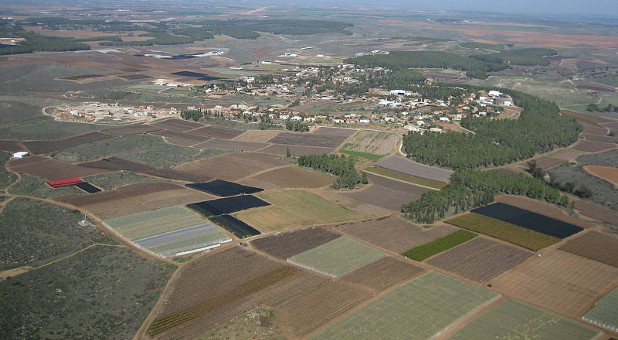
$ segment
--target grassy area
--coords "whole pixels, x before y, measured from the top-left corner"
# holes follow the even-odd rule
[[[5,188],[17,180],[17,175],[11,172],[6,170],[5,165],[5,163],[9,160],[11,156],[9,154],[5,153],[0,153],[0,189],[4,189]]]
[[[366,216],[336,204],[312,193],[299,190],[285,190],[259,195],[274,206],[262,207],[238,212],[235,217],[263,232],[276,231],[294,225],[303,225],[335,223],[366,218]]]
[[[400,180],[412,184],[416,184],[433,188],[438,189],[445,187],[447,183],[440,182],[409,175],[386,169],[382,168],[374,167],[369,168],[362,170],[369,173],[370,173],[387,177],[394,179]]]
[[[354,157],[359,157],[374,161],[378,160],[384,157],[384,155],[379,155],[370,153],[354,151],[346,150],[342,150],[344,149],[338,151],[341,153],[347,154]]]
[[[547,235],[522,227],[506,222],[489,217],[474,213],[470,213],[446,221],[447,223],[476,232],[491,236],[523,247],[535,251],[537,251],[560,241],[559,238]]]
[[[89,161],[108,156],[114,156],[159,167],[170,167],[185,162],[217,155],[224,153],[223,151],[215,150],[198,150],[191,148],[166,143],[161,137],[141,134],[142,135],[131,135],[114,139],[101,141],[69,148],[55,154],[54,158],[71,162],[80,162]]]
[[[84,180],[89,182],[94,185],[102,189],[107,190],[111,190],[116,189],[123,186],[136,183],[140,183],[150,181],[161,181],[161,180],[153,178],[146,176],[136,174],[132,172],[126,171],[117,172],[101,174],[85,177]]]
[[[322,331],[311,339],[320,340],[334,339],[341,340],[398,339],[415,340],[428,339],[432,338],[461,318],[497,297],[497,294],[477,286],[434,272],[430,272],[424,275],[412,280],[384,295]]]
[[[573,340],[595,339],[601,331],[591,326],[527,304],[510,299],[484,312],[479,316],[468,323],[450,339],[456,340],[501,339],[550,339]]]
[[[344,236],[342,236],[315,248],[311,249],[289,258],[288,261],[319,272],[335,277],[343,275],[366,264],[387,256],[387,254],[379,250],[365,244]]]
[[[451,234],[426,244],[412,249],[404,253],[403,255],[417,261],[422,261],[432,256],[454,247],[458,245],[474,238],[479,235],[464,230],[460,230]]]
[[[45,119],[43,120],[28,124],[0,128],[0,139],[42,140],[48,140],[64,138],[79,134],[93,131],[101,129],[103,126],[88,124],[55,121],[50,118],[45,117]]]
[[[104,234],[94,226],[79,226],[78,221],[82,220],[83,216],[80,212],[37,200],[22,198],[16,198],[6,204],[0,216],[0,271],[27,265],[36,265],[40,261],[77,251],[95,242],[101,242],[109,239]]]
[[[0,337],[4,339],[74,339],[78,338],[99,339],[127,339],[132,338],[154,305],[175,267],[159,262],[144,259],[124,247],[97,246],[88,249],[72,257],[0,282]]]
[[[45,179],[38,177],[25,174],[21,174],[21,178],[9,189],[9,193],[18,195],[22,195],[43,198],[57,197],[66,195],[81,194],[85,194],[87,193],[74,186],[57,188],[53,188],[47,184]]]

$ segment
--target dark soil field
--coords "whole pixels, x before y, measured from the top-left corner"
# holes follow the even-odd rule
[[[186,186],[190,188],[203,191],[214,195],[227,197],[228,196],[233,196],[243,194],[250,194],[260,192],[264,190],[257,187],[252,187],[243,185],[236,183],[223,180],[214,180],[206,183],[197,183],[187,184]]]
[[[602,206],[586,200],[579,199],[575,201],[575,209],[581,214],[593,218],[597,220],[606,222],[618,227],[618,211]]]
[[[594,231],[592,231],[569,241],[558,249],[580,256],[606,264],[611,266],[618,267],[618,256],[616,256],[618,249],[618,237],[601,233]]]
[[[569,148],[565,149],[559,150],[550,154],[550,157],[563,160],[566,161],[570,161],[575,159],[579,157],[580,156],[588,154],[587,152],[571,149],[573,148]]]
[[[284,156],[289,152],[291,156],[297,157],[312,154],[324,154],[329,153],[335,150],[335,148],[320,147],[303,145],[292,145],[274,144],[272,145],[260,150],[261,152],[266,153],[279,155]]]
[[[342,137],[346,137],[346,138],[354,134],[357,131],[354,129],[339,128],[325,127],[319,127],[319,128],[312,132],[312,133],[316,135],[331,136]]]
[[[564,160],[550,157],[546,156],[539,157],[541,158],[536,159],[536,163],[537,167],[538,167],[544,170],[544,171],[554,167],[561,164],[565,162]],[[519,164],[521,165],[519,166],[528,167],[527,162],[524,162]]]
[[[604,151],[616,148],[616,144],[608,143],[603,143],[584,140],[580,140],[576,145],[572,147],[574,149],[587,152],[597,152]]]
[[[264,148],[269,146],[271,144],[263,143],[245,142],[232,140],[216,139],[211,139],[211,140],[201,143],[192,146],[198,148],[219,149],[237,151],[241,152],[248,151],[256,151]]]
[[[587,172],[616,186],[618,185],[618,168],[614,167],[608,167],[592,165],[587,165],[583,167]]]
[[[370,289],[381,291],[390,287],[402,281],[406,281],[423,273],[424,269],[403,261],[394,258],[389,256],[366,265],[340,278],[345,281],[364,286]]]
[[[201,201],[213,197],[205,193],[169,183],[157,182],[147,182],[124,186],[114,191],[109,191],[87,196],[67,196],[56,198],[56,200],[65,203],[71,204],[86,210],[102,219],[108,219],[156,209],[170,206],[188,204]]]
[[[375,205],[384,208],[396,211],[400,211],[402,205],[418,200],[426,192],[431,190],[413,185],[370,174],[366,174],[371,184],[364,189],[341,193],[344,195],[359,201]]]
[[[62,150],[72,147],[112,138],[114,136],[101,132],[92,132],[81,135],[58,140],[46,141],[27,141],[23,143],[33,154],[45,154]]]
[[[136,134],[140,134],[152,132],[157,131],[162,129],[155,126],[149,125],[133,125],[131,126],[114,128],[102,130],[102,132],[115,136],[124,136]]]
[[[209,138],[228,139],[232,139],[244,133],[244,131],[236,129],[224,127],[216,126],[207,126],[188,131],[190,134],[203,137]]]
[[[205,126],[204,124],[191,121],[187,120],[175,119],[169,119],[157,122],[150,124],[150,125],[155,127],[159,129],[163,129],[181,132],[185,132],[189,130],[200,128]]]
[[[340,237],[340,235],[329,231],[323,228],[314,227],[310,228],[278,233],[257,239],[252,241],[251,245],[257,249],[270,255],[282,259],[286,259],[293,256],[326,243]]]
[[[586,133],[583,135],[586,140],[598,142],[609,143],[618,143],[618,138],[614,136],[615,137],[604,135],[598,135]]]
[[[79,177],[84,177],[108,172],[107,170],[91,168],[81,166],[40,156],[33,156],[14,160],[13,160],[8,163],[9,168],[15,172],[24,173],[50,180],[55,180]]]
[[[84,167],[114,171],[128,171],[150,175],[163,178],[184,181],[203,182],[212,180],[212,177],[211,177],[197,173],[189,173],[172,169],[162,168],[158,168],[148,165],[123,159],[113,156],[96,161],[80,163],[79,165]]]
[[[170,143],[185,146],[189,146],[201,143],[208,139],[190,134],[185,132],[181,132],[174,130],[160,130],[152,132],[150,134],[166,137],[166,140]]]
[[[269,203],[251,195],[241,195],[243,196],[238,196],[199,202],[188,205],[188,207],[201,213],[207,217],[231,213],[252,208],[261,207],[270,205]]]
[[[317,134],[303,133],[281,132],[269,141],[270,143],[290,145],[297,145],[321,147],[334,148],[338,147],[346,138],[348,136],[334,135],[321,135]]]
[[[249,178],[243,179],[243,183],[250,185],[254,185],[268,189],[295,188],[303,188],[312,189],[324,187],[332,184],[334,180],[333,176],[315,171],[310,170],[296,166],[289,166],[268,171]]]
[[[25,146],[20,141],[14,140],[0,140],[0,151],[4,151],[8,152],[13,153],[26,150]]]
[[[448,182],[453,171],[436,167],[421,164],[400,156],[388,156],[376,163],[375,166],[422,178],[442,182]]]
[[[190,162],[179,165],[176,169],[185,172],[196,175],[206,175],[211,177],[234,181],[258,172],[275,167],[289,164],[289,163],[279,160],[277,156],[260,153],[233,153],[211,158]]]
[[[448,225],[439,224],[426,228],[422,226],[413,224],[397,216],[361,222],[348,223],[337,226],[337,229],[344,233],[360,239],[377,246],[386,249],[399,253],[402,253],[408,250],[435,240],[452,233],[458,229]]]
[[[548,235],[560,238],[566,238],[583,230],[583,228],[540,214],[503,203],[496,203],[471,210],[471,212],[493,218],[510,223]]]
[[[484,283],[523,262],[529,257],[534,254],[530,251],[522,250],[502,243],[481,237],[478,237],[455,247],[431,258],[426,262],[431,265],[479,283]]]

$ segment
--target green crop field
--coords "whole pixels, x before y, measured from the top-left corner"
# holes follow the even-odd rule
[[[196,251],[217,245],[232,240],[227,235],[192,211],[180,206],[173,206],[106,220],[105,223],[126,238],[154,253],[169,257],[182,253]]]
[[[102,189],[107,190],[111,190],[116,189],[122,186],[132,184],[145,182],[150,181],[162,181],[157,179],[146,176],[136,174],[132,172],[126,171],[118,171],[120,172],[107,173],[90,176],[84,178],[84,180],[89,182],[94,185]]]
[[[422,261],[430,257],[474,238],[479,235],[464,230],[460,230],[451,234],[431,242],[412,249],[404,253],[403,255],[417,261]]]
[[[609,294],[597,301],[591,310],[582,317],[585,320],[612,330],[618,333],[618,288],[614,288]]]
[[[412,184],[417,184],[419,185],[437,189],[441,189],[447,185],[447,183],[440,182],[409,175],[386,169],[382,168],[374,167],[368,168],[363,170],[363,171],[381,176],[399,180]]]
[[[486,311],[476,318],[469,322],[450,339],[457,340],[500,339],[525,339],[552,340],[556,339],[565,340],[583,340],[596,338],[600,331],[591,326],[515,300],[510,299]]]
[[[506,222],[489,217],[474,213],[470,213],[446,221],[447,223],[476,232],[497,238],[523,247],[535,251],[537,251],[560,241],[560,239],[552,236],[547,235]]]
[[[436,272],[430,272],[406,283],[360,309],[311,338],[317,340],[335,339],[340,340],[383,339],[422,340],[431,338],[451,326],[454,322],[495,299],[498,295],[490,291]]]
[[[133,161],[144,163],[158,167],[170,167],[185,162],[217,155],[224,153],[223,151],[211,150],[200,150],[166,143],[161,136],[143,135],[133,135],[81,145],[64,150],[55,154],[54,158],[71,162],[82,162],[95,160],[107,156],[114,156]]]
[[[263,232],[279,230],[286,227],[294,225],[307,225],[316,224],[335,223],[353,220],[359,220],[365,218],[366,216],[336,204],[312,193],[299,190],[285,190],[259,195],[262,198],[272,204],[272,206],[256,208],[242,211],[236,214],[235,217]]]
[[[347,237],[343,236],[315,248],[306,251],[292,257],[288,258],[289,262],[335,277],[343,275],[366,264],[387,256],[387,254],[372,247]]]
[[[380,159],[384,157],[384,155],[379,155],[370,153],[355,151],[351,151],[342,149],[338,151],[341,153],[347,154],[354,157],[359,157],[374,161]]]

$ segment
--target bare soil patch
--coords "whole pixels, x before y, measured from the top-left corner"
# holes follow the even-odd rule
[[[19,141],[15,140],[0,140],[0,150],[8,152],[13,153],[26,150],[25,146]]]
[[[612,136],[598,135],[585,133],[584,136],[583,134],[584,139],[591,141],[607,143],[618,143],[618,138],[614,136],[613,138]]]
[[[535,159],[537,167],[542,168],[540,169],[546,170],[561,164],[565,162],[565,160],[546,156],[542,156],[542,157]],[[527,162],[522,162],[524,163],[520,163],[520,166],[527,167]]]
[[[189,173],[177,170],[164,168],[158,168],[148,165],[136,162],[130,161],[120,158],[112,156],[96,161],[80,163],[79,165],[84,167],[114,171],[121,171],[121,170],[134,172],[169,179],[193,182],[208,182],[214,178],[198,173]]]
[[[302,229],[291,231],[283,232],[253,240],[251,243],[255,248],[277,258],[285,259],[321,245],[340,237],[340,235],[319,227],[313,227],[311,228]]]
[[[591,174],[604,180],[609,182],[615,186],[618,186],[618,168],[614,167],[599,166],[593,165],[585,165],[583,168]]]
[[[571,317],[580,317],[590,308],[599,295],[618,282],[618,268],[610,266],[569,253],[557,250],[546,253],[541,253],[541,257],[536,257],[496,278],[492,282],[493,287],[498,292],[531,304]]]
[[[432,241],[452,233],[458,229],[452,226],[444,224],[439,224],[425,227],[411,223],[398,216],[386,217],[367,221],[340,224],[336,228],[345,233],[385,249],[400,253]]]
[[[260,143],[264,143],[277,135],[281,131],[273,130],[249,130],[233,139],[236,141],[245,142]]]
[[[31,156],[24,158],[11,160],[8,164],[10,169],[16,172],[23,173],[43,178],[49,180],[55,180],[79,177],[84,177],[109,172],[102,169],[97,169],[85,167],[62,161],[52,159],[42,156]]]
[[[130,135],[147,133],[157,131],[162,129],[149,125],[137,125],[135,126],[129,126],[102,130],[102,132],[115,136],[125,136]]]
[[[291,156],[296,157],[312,154],[324,154],[329,153],[335,150],[335,148],[317,147],[313,146],[297,145],[292,145],[274,144],[259,151],[265,153],[269,153],[284,156],[289,152]]]
[[[616,144],[604,143],[584,140],[580,140],[577,144],[573,146],[573,150],[574,149],[587,152],[597,152],[604,151],[616,148]]]
[[[581,214],[593,218],[597,220],[606,222],[618,227],[618,211],[608,208],[592,202],[585,200],[579,199],[575,201],[575,209]]]
[[[280,133],[269,141],[269,142],[277,144],[294,145],[299,145],[320,147],[335,148],[339,146],[348,136],[334,135],[325,135],[306,133],[280,132]]]
[[[618,267],[618,256],[615,255],[618,250],[618,239],[614,236],[601,233],[595,231],[591,231],[583,235],[569,241],[558,249],[580,256],[606,264],[611,266]]]
[[[522,250],[502,243],[481,237],[476,238],[437,255],[429,259],[427,263],[479,283],[484,283],[523,262],[529,257],[533,255],[531,251]]]
[[[327,136],[348,137],[354,134],[357,131],[354,129],[339,128],[327,127],[319,127],[319,128],[311,132],[314,133],[312,134]]]
[[[249,178],[243,179],[244,184],[256,186],[266,189],[297,188],[304,188],[311,189],[324,187],[332,184],[335,178],[326,174],[325,174],[295,166],[289,166],[268,171]]]
[[[279,160],[277,156],[268,154],[258,153],[233,153],[206,159],[199,160],[179,165],[176,169],[187,173],[199,175],[206,175],[211,177],[234,181],[239,179],[256,173],[268,169],[289,164],[289,163]]]
[[[406,281],[423,273],[424,269],[403,261],[394,258],[389,256],[366,265],[342,277],[342,280],[353,283],[362,285],[368,288],[381,291],[405,280]]]
[[[47,141],[49,140],[41,141],[27,141],[23,143],[33,154],[45,154],[66,149],[72,147],[112,138],[112,136],[108,134],[100,132],[92,132],[59,140]]]
[[[363,189],[342,193],[344,195],[359,201],[371,204],[388,209],[396,211],[400,211],[402,205],[418,200],[426,192],[431,191],[428,189],[378,176],[366,174],[371,184],[367,186]]]
[[[181,132],[186,132],[186,131],[206,126],[200,123],[186,120],[176,119],[168,119],[150,124],[150,125],[158,128]]]
[[[241,152],[248,151],[256,151],[264,148],[270,145],[265,143],[245,142],[235,140],[231,140],[217,139],[215,138],[199,144],[192,145],[197,148],[201,148],[229,150]]]
[[[133,184],[124,186],[116,190],[103,192],[95,195],[83,196],[77,196],[73,195],[56,198],[57,201],[70,204],[86,210],[102,219],[108,219],[171,206],[187,204],[215,198],[205,193],[173,184],[161,182],[148,182],[144,183]]]
[[[244,133],[244,131],[236,129],[224,127],[214,126],[206,126],[201,128],[190,130],[190,134],[203,137],[223,139],[232,139]]]

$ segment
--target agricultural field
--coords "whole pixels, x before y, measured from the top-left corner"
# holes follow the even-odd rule
[[[285,156],[289,153],[291,156],[296,157],[312,154],[323,154],[330,153],[336,149],[333,147],[322,147],[303,145],[294,145],[290,144],[286,145],[282,144],[273,144],[261,150],[259,152],[272,154],[281,156]]]
[[[114,136],[120,137],[123,136],[141,134],[157,131],[161,129],[151,125],[139,124],[127,126],[121,127],[117,127],[101,130],[101,132]]]
[[[336,148],[348,137],[337,135],[329,135],[313,133],[305,133],[281,132],[276,136],[268,141],[270,142],[268,143],[290,145],[298,145],[318,147],[329,148]]]
[[[355,284],[359,284],[370,289],[381,291],[401,282],[406,281],[423,273],[424,269],[411,264],[389,256],[368,264],[345,275],[340,279]]]
[[[336,226],[337,230],[354,237],[377,246],[400,254],[410,249],[430,242],[455,232],[457,228],[444,224],[440,224],[429,226],[423,226],[414,224],[398,216],[394,216],[359,222],[346,223]]]
[[[600,326],[611,330],[618,333],[618,288],[614,288],[612,291],[595,303],[593,308],[585,314],[582,318],[587,321]]]
[[[329,242],[341,236],[340,235],[319,227],[313,227],[302,229],[277,233],[251,241],[251,245],[257,249],[270,255],[282,259],[286,259]]]
[[[200,137],[183,132],[179,132],[172,130],[159,130],[149,133],[152,135],[164,137],[165,141],[171,144],[182,146],[191,146],[202,143],[205,141],[209,140],[209,138]]]
[[[58,140],[46,141],[27,141],[23,143],[31,153],[35,154],[46,154],[81,145],[87,144],[112,138],[114,136],[100,132],[91,132],[84,134],[70,137]]]
[[[271,309],[263,308],[255,308],[257,309],[238,315],[227,322],[207,332],[196,338],[200,340],[223,340],[231,338],[237,340],[285,340],[286,338],[278,327],[274,323],[275,314]]]
[[[560,238],[552,236],[496,219],[475,213],[469,213],[446,221],[448,223],[456,226],[503,240],[534,251],[537,251],[560,241]]]
[[[539,214],[577,226],[586,229],[593,227],[594,225],[583,220],[572,216],[568,211],[556,205],[523,196],[507,195],[499,195],[495,197],[495,201],[533,212]]]
[[[583,155],[589,154],[586,152],[577,150],[570,148],[565,148],[567,149],[562,149],[551,153],[550,152],[549,157],[556,159],[559,159],[565,161],[570,161],[574,160]]]
[[[90,161],[109,156],[114,156],[132,161],[145,163],[152,166],[159,167],[171,167],[184,162],[210,157],[221,154],[221,151],[209,150],[200,150],[169,144],[163,141],[161,137],[141,134],[143,135],[131,135],[108,140],[91,143],[66,149],[55,154],[53,158],[70,162],[83,162]]]
[[[261,143],[265,143],[269,140],[277,135],[281,131],[273,130],[249,130],[233,139],[235,141],[242,142]]]
[[[565,160],[551,157],[549,156],[543,156],[536,159],[535,159],[537,168],[538,167],[545,171],[549,169],[559,165],[565,162]],[[521,162],[523,163],[519,163],[519,166],[527,168],[528,167],[527,162]]]
[[[114,156],[110,156],[96,161],[80,163],[79,165],[83,167],[107,170],[112,171],[130,171],[167,179],[198,182],[205,181],[211,181],[213,178],[204,174],[196,173],[189,173],[177,170],[166,168],[159,168],[136,162],[126,160]]]
[[[421,164],[400,156],[390,156],[382,159],[375,164],[376,167],[382,168],[393,171],[438,182],[448,182],[453,171],[436,167]]]
[[[385,156],[381,155],[369,153],[339,149],[338,152],[344,154],[346,154],[352,157],[356,160],[359,158],[363,158],[372,161],[376,161],[384,157]]]
[[[13,171],[43,178],[49,180],[55,180],[89,176],[107,172],[106,170],[83,167],[81,166],[41,156],[33,156],[20,159],[11,160],[8,164],[9,168]]]
[[[401,210],[402,205],[418,200],[428,189],[379,176],[368,174],[368,179],[371,184],[362,189],[348,192],[341,192],[344,195],[358,201],[375,205],[387,209],[397,211]]]
[[[252,187],[239,184],[223,180],[215,180],[205,183],[196,183],[186,184],[187,187],[198,190],[206,192],[214,195],[221,196],[225,197],[238,195],[243,194],[251,194],[263,191],[263,189],[256,187]]]
[[[376,176],[379,176],[405,182],[410,184],[423,186],[436,189],[440,189],[446,186],[448,183],[442,182],[429,180],[424,178],[413,176],[383,168],[375,167],[370,167],[363,170],[365,172],[370,173]]]
[[[82,195],[78,196],[74,195],[56,198],[57,201],[70,204],[82,208],[104,220],[137,213],[171,206],[187,204],[213,198],[212,196],[205,193],[190,189],[174,184],[162,182],[147,182],[123,186],[115,190],[86,196]]]
[[[599,295],[618,283],[618,268],[614,267],[558,250],[553,250],[520,265],[495,278],[491,282],[494,290],[508,296],[569,317],[580,317],[590,308]]]
[[[479,283],[485,283],[504,272],[518,265],[534,254],[533,253],[523,250],[492,240],[481,237],[475,239],[455,247],[429,259],[426,263],[431,265]]]
[[[618,256],[616,256],[616,252],[618,249],[618,238],[612,235],[609,235],[594,231],[591,231],[576,238],[570,240],[558,249],[580,256],[606,264],[611,266],[618,267]]]
[[[453,323],[494,300],[498,297],[495,293],[435,272],[429,272],[408,282],[358,310],[314,336],[315,340],[328,339],[346,340],[351,339],[406,339],[410,340],[421,339],[428,339],[448,329]]]
[[[618,211],[593,203],[589,201],[580,199],[575,201],[574,208],[581,214],[593,218],[597,220],[606,222],[618,227]]]
[[[162,308],[148,328],[147,334],[158,339],[176,339],[197,337],[243,313],[264,305],[275,306],[293,297],[314,289],[328,280],[291,266],[270,260],[266,257],[237,246],[200,257],[186,264],[161,303]]]
[[[189,120],[175,119],[167,119],[149,124],[158,129],[164,129],[173,131],[184,132],[191,130],[205,127],[207,125]]]
[[[341,128],[331,127],[320,127],[313,131],[312,132],[313,134],[318,135],[328,136],[341,137],[346,137],[346,138],[351,136],[357,131],[354,129]]]
[[[259,195],[273,206],[256,209],[247,210],[237,213],[236,217],[263,232],[279,230],[293,226],[304,225],[334,223],[346,221],[363,219],[366,216],[338,205],[321,197],[309,192],[298,190],[284,190]]]
[[[152,260],[145,260],[129,250],[118,246],[94,246],[65,259],[0,282],[0,331],[0,337],[7,339],[46,338],[85,338],[96,339],[111,338],[124,339],[133,337],[155,304],[162,290],[176,267]]]
[[[364,244],[347,237],[343,236],[316,247],[293,256],[287,259],[287,261],[305,268],[333,277],[339,277],[364,265],[380,259],[388,255],[387,254],[370,246]]]
[[[259,207],[269,206],[271,204],[251,195],[244,195],[240,196],[237,196],[200,202],[189,204],[188,207],[202,214],[207,217],[221,215]]]
[[[102,189],[107,190],[114,190],[120,187],[127,185],[146,182],[151,182],[160,181],[154,178],[137,174],[127,171],[120,171],[116,172],[107,173],[85,177],[83,179],[88,182]]]
[[[85,217],[81,212],[41,201],[25,198],[16,198],[5,204],[0,215],[0,271],[27,265],[35,266],[47,259],[58,257],[78,251],[94,243],[107,241],[108,237],[93,225],[81,227],[77,223]]]
[[[380,131],[368,130],[358,130],[341,148],[342,150],[346,150],[381,155],[389,155],[393,149],[394,150],[400,140],[399,136],[393,133]]]
[[[82,195],[86,193],[74,186],[63,187],[57,188],[53,188],[46,183],[46,180],[41,178],[24,174],[21,174],[19,180],[7,190],[11,194],[28,196],[42,198],[47,198],[58,197],[68,195]]]
[[[195,213],[183,207],[177,206],[163,208],[106,220],[104,222],[122,236],[136,245],[160,256],[171,257],[192,253],[219,246],[222,243],[231,241],[231,238],[222,232]]]
[[[324,173],[297,166],[288,166],[279,168],[264,172],[254,176],[243,179],[242,182],[248,185],[252,185],[265,188],[266,189],[290,189],[294,188],[313,189],[325,187],[331,185],[334,181],[334,177]]]
[[[73,136],[79,134],[100,130],[104,126],[90,124],[63,122],[53,120],[45,118],[29,124],[6,127],[0,127],[0,138],[5,139],[34,140],[54,140]]]
[[[264,148],[270,146],[270,144],[249,142],[244,142],[233,140],[216,139],[212,139],[198,144],[191,145],[196,148],[220,149],[223,150],[227,150],[239,152],[248,152],[257,151]]]
[[[469,322],[449,339],[458,340],[497,339],[550,339],[573,340],[592,340],[597,338],[600,333],[598,329],[588,325],[532,306],[512,299],[508,299],[491,308]]]
[[[231,153],[211,158],[185,163],[178,166],[174,169],[192,174],[199,175],[206,175],[215,178],[231,181],[235,181],[240,179],[265,170],[289,164],[290,163],[280,160],[278,156],[260,153]]]
[[[583,167],[584,164],[581,163],[576,165],[568,164],[562,165],[549,170],[548,173],[551,178],[563,183],[573,182],[577,184],[576,188],[580,186],[584,186],[593,192],[593,194],[590,200],[596,203],[618,211],[618,192],[613,186],[608,184],[608,182],[588,173]],[[604,153],[598,154],[603,155]]]
[[[239,238],[245,238],[261,234],[258,230],[232,216],[226,214],[215,216],[210,218],[211,221],[217,224],[233,234]]]
[[[0,140],[0,150],[3,151],[7,152],[12,154],[13,153],[26,150],[26,149],[22,142],[21,142],[17,140]]]
[[[407,251],[403,253],[404,256],[417,261],[423,261],[428,258],[466,242],[478,236],[479,235],[463,230],[458,230],[458,231],[433,241]]]
[[[225,139],[232,139],[244,133],[244,131],[242,130],[225,127],[218,126],[214,126],[210,125],[211,126],[206,126],[188,131],[190,134],[206,138]]]
[[[610,167],[591,165],[587,165],[583,167],[586,171],[595,176],[610,183],[615,186],[618,186],[618,168],[614,167]]]
[[[615,149],[617,145],[610,143],[605,143],[583,140],[581,140],[571,148],[581,151],[593,153]]]

